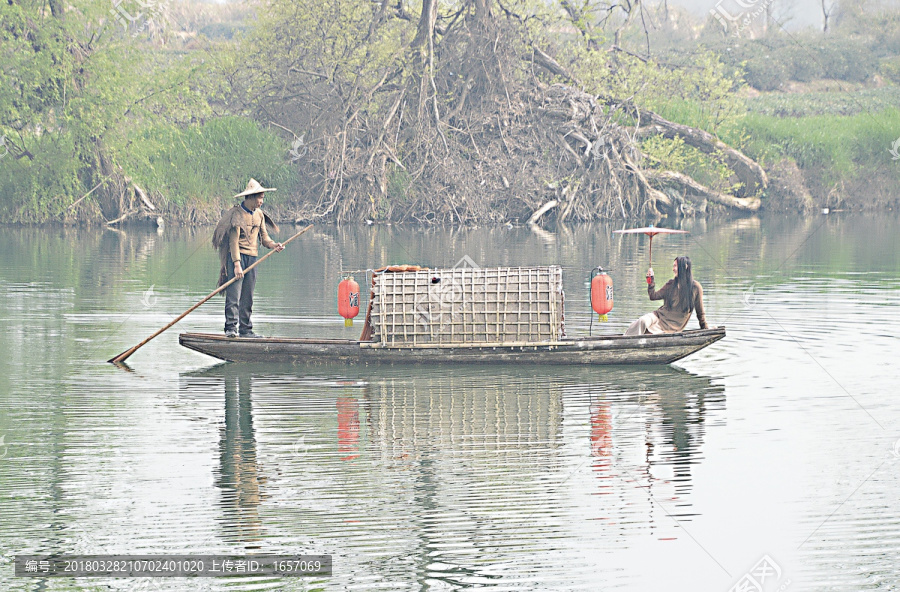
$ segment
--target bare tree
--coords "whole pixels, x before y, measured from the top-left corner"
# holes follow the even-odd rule
[[[828,33],[829,29],[829,21],[837,5],[837,0],[832,0],[830,3],[826,0],[821,0],[821,7],[823,18],[823,33]]]
[[[433,34],[437,16],[437,0],[423,0],[422,5],[422,10],[417,29],[417,33],[411,45],[414,48],[424,45],[429,44],[433,41]]]

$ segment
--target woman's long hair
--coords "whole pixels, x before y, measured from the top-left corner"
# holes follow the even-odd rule
[[[693,286],[692,267],[690,258],[686,256],[680,256],[676,258],[677,272],[677,276],[675,279],[675,285],[674,296],[671,308],[685,312],[692,313],[694,308],[693,301]]]

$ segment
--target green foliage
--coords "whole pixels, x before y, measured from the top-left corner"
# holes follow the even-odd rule
[[[145,130],[170,128],[170,135],[177,136],[179,126],[210,116],[212,111],[206,99],[208,85],[203,61],[162,49],[122,32],[109,17],[109,9],[85,0],[67,1],[65,19],[54,18],[37,3],[10,3],[0,24],[0,47],[8,66],[0,75],[0,134],[8,139],[10,154],[0,164],[0,198],[16,220],[42,221],[60,214],[72,202],[106,176],[99,165],[102,160],[113,167],[124,165],[125,174],[134,176],[128,168],[131,142]],[[186,177],[182,184],[191,185]]]
[[[855,82],[862,82],[868,80],[878,69],[878,60],[874,53],[864,44],[852,39],[836,39],[817,47],[805,57],[806,60],[811,60],[820,64],[825,78]],[[799,59],[805,58],[801,55]]]
[[[762,91],[770,91],[782,88],[788,81],[807,82],[823,78],[852,82],[864,82],[878,71],[879,61],[875,51],[863,40],[857,38],[793,36],[789,37],[769,37],[757,40],[745,40],[716,44],[711,47],[720,54],[727,65],[736,69],[743,69],[748,85]]]
[[[386,192],[389,198],[393,201],[397,200],[401,201],[406,201],[409,197],[409,193],[412,183],[412,178],[407,171],[397,168],[393,168],[388,175],[387,182]]]
[[[43,14],[36,4],[9,3],[3,7],[3,17],[0,21],[0,49],[5,65],[0,71],[0,133],[5,143],[0,151],[0,202],[7,213],[3,220],[26,222],[42,221],[63,211],[90,181],[89,161],[93,156],[93,143],[104,128],[98,123],[106,103],[115,100],[115,96],[91,95],[98,88],[91,86],[93,72],[82,42],[85,32],[80,26],[95,10],[92,4],[75,0],[71,7],[72,18],[62,21]]]
[[[706,154],[692,147],[685,145],[683,139],[679,138],[668,139],[662,136],[651,136],[642,142],[641,149],[652,168],[677,171],[685,173],[701,183],[721,192],[732,192],[738,189],[740,185],[728,183],[732,175],[731,170],[713,155]]]
[[[746,76],[749,85],[761,91],[771,91],[780,89],[788,78],[788,71],[783,62],[766,58],[761,59],[755,58],[745,62]]]
[[[0,125],[21,128],[34,121],[41,113],[64,99],[68,80],[72,77],[73,57],[67,50],[66,29],[54,19],[47,19],[40,27],[35,24],[36,12],[14,3],[3,7],[3,17],[0,21],[0,47],[5,65],[0,71]]]
[[[573,49],[569,56],[572,70],[584,83],[589,92],[623,98],[630,98],[640,107],[652,110],[671,120],[703,129],[712,133],[725,129],[734,129],[746,108],[735,93],[743,84],[742,79],[733,75],[713,53],[704,51],[692,57],[690,66],[674,67],[661,65],[651,61],[646,62],[627,55],[616,55],[617,65],[613,66],[609,54],[580,47]]]
[[[763,40],[731,42],[723,46],[713,46],[719,51],[725,63],[739,71],[743,71],[748,85],[759,90],[768,91],[775,90],[782,87],[788,79],[793,66],[790,58],[794,55],[792,49],[788,49],[780,39],[761,39]]]
[[[880,63],[880,73],[886,78],[896,84],[900,85],[900,55],[882,59]]]
[[[73,195],[81,195],[83,186],[80,177],[87,174],[83,164],[75,155],[75,146],[71,135],[53,136],[46,134],[28,145],[35,154],[35,159],[17,158],[11,152],[0,158],[0,203],[6,212],[4,222],[40,222],[58,215],[74,200]],[[0,147],[0,155],[6,151]]]
[[[136,182],[151,189],[153,193],[180,205],[193,201],[205,201],[216,198],[230,197],[244,187],[248,178],[253,177],[265,184],[278,187],[279,192],[269,197],[275,201],[299,185],[300,181],[298,172],[287,164],[290,146],[277,136],[245,118],[225,117],[182,129],[171,125],[149,125],[133,135],[133,140],[119,157],[125,169],[131,172]]]
[[[896,163],[892,162],[889,150],[896,137],[896,130],[900,128],[900,109],[893,108],[877,113],[859,113],[851,116],[823,115],[789,118],[783,118],[753,113],[743,120],[747,133],[752,139],[747,150],[752,155],[774,151],[793,158],[802,169],[821,171],[825,182],[833,182],[843,179],[855,179],[879,169],[888,170],[897,170]]]
[[[822,63],[810,55],[810,51],[807,47],[789,46],[784,48],[779,52],[783,54],[784,58],[781,62],[785,71],[790,79],[799,82],[810,82],[825,77],[825,69]]]
[[[842,3],[840,12],[835,22],[835,27],[834,31],[838,36],[865,42],[874,53],[880,56],[900,54],[900,12],[888,2],[879,4],[862,0]]]
[[[335,82],[343,82],[358,86],[374,83],[387,68],[394,67],[394,61],[414,31],[405,21],[393,19],[383,26],[375,29],[370,38],[367,34],[377,6],[366,0],[270,0],[260,12],[258,23],[241,46],[234,48],[247,75],[252,78],[247,82],[254,90],[275,94],[282,101],[286,78],[295,78],[300,71],[321,73]]]

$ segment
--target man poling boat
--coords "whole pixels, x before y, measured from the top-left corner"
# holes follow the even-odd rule
[[[254,332],[251,317],[257,270],[249,268],[257,261],[259,244],[280,253],[284,245],[269,238],[267,226],[277,233],[279,227],[261,210],[266,192],[276,191],[276,188],[265,188],[257,181],[251,178],[243,192],[236,194],[235,198],[243,197],[243,201],[227,211],[220,220],[213,234],[212,245],[219,253],[220,260],[219,287],[234,278],[236,280],[229,285],[225,292],[225,336],[230,337],[257,338],[262,337]]]
[[[217,294],[225,290],[233,283],[237,281],[237,276],[234,276],[169,323],[135,346],[108,360],[111,363],[124,366],[124,362],[139,349],[147,343],[170,328]],[[250,265],[244,272],[251,271],[261,264],[267,258],[278,251],[272,250]],[[285,246],[313,227],[310,225],[298,232],[287,240],[282,243]]]

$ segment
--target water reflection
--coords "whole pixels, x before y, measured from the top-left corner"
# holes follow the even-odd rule
[[[220,462],[215,482],[220,491],[220,502],[223,512],[221,523],[227,541],[242,544],[249,549],[259,548],[259,542],[264,533],[259,514],[260,503],[265,497],[260,486],[266,482],[259,469],[253,422],[253,404],[251,386],[252,377],[238,368],[228,367],[223,371],[224,393],[224,422],[220,427],[219,456]]]
[[[724,408],[724,390],[718,380],[672,368],[576,368],[550,372],[539,368],[482,367],[356,368],[224,364],[184,375],[182,399],[200,397],[212,379],[225,387],[225,426],[220,429],[220,466],[216,484],[221,493],[222,524],[230,540],[244,544],[288,547],[304,540],[304,547],[340,555],[343,583],[417,581],[426,585],[459,589],[498,582],[572,583],[575,588],[597,581],[591,558],[581,558],[559,540],[574,542],[571,529],[595,532],[591,545],[609,549],[634,544],[646,534],[669,541],[682,534],[670,516],[682,521],[697,514],[691,501],[692,471],[702,459],[706,423]],[[272,479],[263,478],[257,458],[277,467]],[[254,422],[268,435],[260,443]],[[370,561],[374,557],[391,558],[386,562]]]
[[[693,467],[701,461],[707,422],[725,409],[725,390],[720,380],[696,375],[673,367],[660,368],[612,369],[605,374],[601,382],[575,386],[576,397],[587,397],[589,401],[591,466],[598,480],[599,495],[612,495],[627,482],[645,492],[649,511],[653,511],[657,496],[669,501],[677,501],[677,507],[668,512],[676,518],[689,518],[694,515],[690,498]]]
[[[337,399],[337,414],[338,426],[337,430],[338,448],[342,461],[350,461],[359,457],[360,422],[359,413],[359,403],[357,399],[351,396],[342,396]]]
[[[727,589],[766,552],[792,577],[807,574],[814,590],[896,586],[896,553],[887,553],[899,532],[894,428],[900,421],[894,393],[900,286],[900,217],[889,213],[870,216],[712,218],[683,224],[692,234],[658,243],[656,262],[688,252],[706,292],[711,323],[728,325],[728,338],[680,363],[694,374],[670,368],[317,368],[228,365],[191,375],[179,374],[214,362],[177,346],[177,329],[157,338],[129,360],[137,372],[122,373],[102,361],[139,342],[211,290],[217,266],[206,229],[167,228],[161,236],[135,229],[124,234],[90,230],[7,228],[0,236],[0,326],[0,437],[0,565],[20,551],[143,552],[309,551],[333,553],[341,571],[324,589],[400,589],[488,587],[511,589]],[[612,238],[610,224],[545,229],[552,238],[524,228],[428,230],[394,227],[320,227],[265,264],[258,287],[261,329],[274,335],[355,338],[335,313],[335,288],[342,271],[392,263],[452,265],[466,254],[481,265],[564,265],[568,334],[588,332],[587,269],[608,264],[616,281],[616,309],[602,331],[616,332],[655,306],[645,299],[646,241]],[[182,321],[182,330],[219,331],[221,310],[216,300]],[[25,586],[0,569],[0,590]]]

